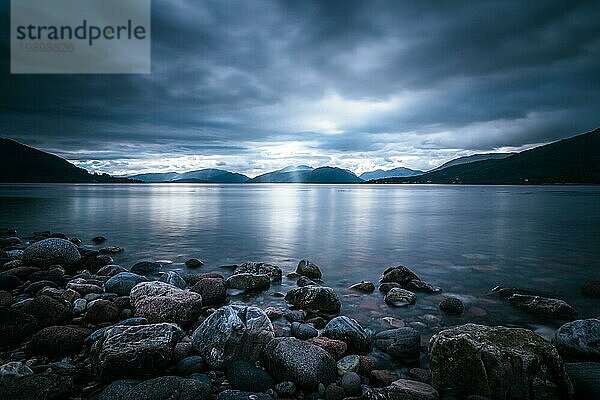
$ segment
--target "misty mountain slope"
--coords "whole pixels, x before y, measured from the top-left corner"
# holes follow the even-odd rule
[[[353,173],[344,169],[333,167],[322,167],[314,169],[303,169],[290,171],[288,166],[284,169],[260,175],[247,182],[252,183],[359,183],[363,181]]]
[[[130,177],[133,178],[138,179],[148,183],[164,183],[168,182],[177,183],[245,183],[249,178],[245,175],[218,169],[200,169],[202,170],[191,171],[183,173],[167,172],[169,173],[149,173],[134,175]]]
[[[360,178],[366,181],[370,180],[386,178],[399,177],[405,177],[421,175],[424,171],[415,170],[403,167],[398,167],[390,170],[386,170],[378,169],[374,171],[366,172],[360,175]]]
[[[481,154],[476,154],[468,156],[460,157],[449,161],[436,168],[426,172],[432,172],[436,171],[453,166],[465,164],[473,162],[488,160],[499,159],[503,159],[511,156],[518,153],[485,153]]]
[[[116,178],[106,174],[91,174],[86,170],[70,163],[66,160],[53,154],[47,153],[19,143],[13,140],[4,138],[0,138],[0,182],[8,182],[12,183],[23,182],[74,183],[100,183],[123,182],[134,182],[126,178]]]
[[[375,182],[380,183],[453,183],[476,184],[542,184],[563,183],[600,184],[600,128],[596,130],[521,152],[500,160],[487,160],[458,165],[427,173],[418,177],[382,179]]]

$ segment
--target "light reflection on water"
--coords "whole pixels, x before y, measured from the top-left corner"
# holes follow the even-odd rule
[[[229,273],[218,266],[251,260],[278,263],[286,273],[292,271],[300,258],[309,258],[322,267],[325,284],[337,289],[343,296],[344,312],[375,329],[382,329],[381,316],[394,316],[408,321],[421,319],[428,313],[442,319],[441,325],[470,321],[543,327],[556,324],[528,317],[485,293],[497,284],[542,289],[562,297],[579,309],[582,316],[594,316],[599,302],[580,297],[579,289],[584,280],[599,279],[600,251],[600,187],[570,186],[522,187],[500,186],[402,186],[263,184],[249,185],[151,184],[137,185],[0,185],[0,225],[16,227],[23,236],[37,230],[51,230],[79,237],[91,247],[90,238],[101,233],[109,239],[105,245],[125,246],[126,252],[113,258],[126,267],[142,259],[166,259],[174,261],[170,268],[184,268],[181,263],[191,256],[207,262],[201,270]],[[441,296],[418,295],[417,305],[408,309],[392,309],[385,305],[380,294],[358,295],[344,288],[360,280],[376,281],[387,266],[406,264],[427,281],[443,288],[445,293],[460,296],[467,304],[466,316],[448,319],[436,309]],[[253,298],[253,302],[283,304],[282,300],[264,294]],[[295,284],[285,280],[273,290],[285,291]]]

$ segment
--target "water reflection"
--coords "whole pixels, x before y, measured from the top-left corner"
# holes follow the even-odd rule
[[[533,321],[499,301],[484,295],[494,285],[537,287],[565,298],[586,316],[595,315],[598,304],[582,298],[578,291],[582,281],[597,279],[600,260],[600,187],[560,187],[410,186],[264,184],[250,185],[146,184],[139,185],[0,185],[0,226],[13,226],[23,233],[46,229],[80,237],[91,247],[89,239],[98,233],[108,237],[107,245],[125,246],[126,252],[114,258],[126,267],[141,259],[168,259],[174,262],[173,268],[182,268],[181,263],[189,257],[202,258],[206,263],[204,270],[224,271],[219,266],[251,260],[278,263],[286,272],[293,271],[298,259],[307,257],[323,267],[326,283],[342,292],[345,312],[372,326],[380,328],[382,315],[417,320],[429,314],[441,319],[441,324],[459,323],[463,319],[492,323],[545,325],[544,321]],[[387,266],[407,264],[426,280],[465,300],[468,309],[464,317],[449,320],[437,311],[440,296],[420,296],[415,307],[399,310],[386,307],[378,293],[358,296],[346,290],[348,284],[365,279],[376,281]],[[282,290],[293,284],[284,280]]]

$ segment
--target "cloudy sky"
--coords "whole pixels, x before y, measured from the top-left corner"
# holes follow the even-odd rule
[[[600,6],[595,1],[487,1],[483,2],[425,1],[296,1],[152,0],[152,74],[146,75],[10,75],[9,48],[9,2],[3,0],[0,11],[0,134],[62,156],[86,168],[118,174],[155,171],[178,171],[214,167],[255,175],[292,164],[331,165],[350,169],[358,173],[377,168],[407,167],[427,170],[455,157],[474,153],[522,149],[600,127]]]

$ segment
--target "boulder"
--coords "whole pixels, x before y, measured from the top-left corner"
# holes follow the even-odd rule
[[[63,325],[70,321],[71,317],[71,304],[65,300],[60,300],[44,295],[39,295],[32,300],[26,303],[22,308],[23,311],[34,316],[38,323],[38,328],[42,328],[54,325]]]
[[[440,302],[439,306],[441,310],[448,314],[459,315],[464,312],[464,306],[461,300],[457,298],[453,297],[449,297],[444,299]]]
[[[529,313],[545,317],[560,319],[569,319],[574,318],[577,314],[576,310],[563,300],[538,296],[514,294],[507,300],[510,304],[519,308]]]
[[[81,296],[85,296],[89,294],[100,294],[104,293],[103,288],[99,286],[94,284],[82,283],[73,283],[71,282],[66,285],[67,289],[73,290],[77,292]]]
[[[204,359],[200,356],[195,355],[191,355],[184,358],[177,362],[174,369],[177,375],[185,377],[195,373],[199,373],[203,371],[204,367]],[[177,350],[177,346],[175,350]]]
[[[391,289],[396,288],[402,288],[402,285],[399,284],[394,282],[388,282],[384,283],[381,283],[378,288],[378,290],[384,294],[387,294]]]
[[[64,326],[51,326],[43,329],[33,335],[27,346],[27,353],[29,354],[54,358],[62,357],[77,354],[81,349],[87,336],[92,332],[90,330],[78,327]]]
[[[350,289],[359,291],[361,292],[370,293],[374,292],[375,288],[375,286],[372,282],[368,281],[362,281],[360,282],[355,284],[351,286],[350,285]]]
[[[182,325],[187,325],[195,322],[202,310],[202,297],[197,293],[180,289],[174,286],[161,282],[153,281],[140,283],[131,290],[130,296],[130,300],[133,307],[135,316],[147,318],[151,323],[156,322],[172,322]]]
[[[24,340],[35,331],[37,324],[37,320],[30,314],[21,311],[6,309],[0,309],[0,347],[11,346],[21,343]]]
[[[267,275],[273,280],[282,280],[282,270],[277,266],[265,263],[249,262],[241,265],[235,268],[233,272],[234,275],[244,273],[248,273],[258,275]]]
[[[340,380],[340,384],[343,389],[348,396],[357,396],[361,394],[361,379],[359,375],[355,372],[347,372],[342,375]]]
[[[127,272],[128,271],[124,268],[118,265],[113,264],[109,264],[100,268],[96,273],[99,276],[106,276],[111,277],[118,274],[123,272]]]
[[[7,381],[0,381],[0,400],[61,400],[71,398],[75,391],[75,377],[67,371],[59,371],[55,372],[49,372],[25,375],[19,379]]]
[[[329,338],[325,337],[315,337],[308,340],[309,343],[316,345],[326,350],[336,361],[343,357],[347,350],[347,344],[343,341]]]
[[[194,258],[192,258],[185,261],[185,265],[189,268],[193,268],[191,269],[197,268],[203,265],[204,263],[198,259]]]
[[[371,348],[371,340],[370,336],[358,322],[346,316],[339,316],[329,321],[325,327],[322,335],[329,338],[344,341],[348,347],[348,351],[362,353],[368,352]]]
[[[135,286],[140,283],[148,281],[145,277],[134,273],[128,272],[121,272],[116,274],[106,281],[104,285],[106,292],[116,293],[120,296],[128,296],[133,288]]]
[[[432,285],[423,281],[417,279],[413,279],[407,283],[405,287],[410,290],[416,292],[423,292],[433,294],[441,293],[441,288]]]
[[[421,337],[418,331],[409,327],[402,327],[383,331],[376,334],[374,340],[375,346],[381,350],[389,354],[394,358],[404,363],[413,363],[419,360],[420,354],[420,349]]]
[[[153,275],[158,273],[162,267],[162,264],[156,262],[142,261],[135,264],[131,267],[130,272],[141,275]]]
[[[97,400],[121,400],[133,387],[137,386],[140,382],[139,380],[127,379],[121,379],[113,382],[106,386],[99,396]]]
[[[348,372],[358,372],[360,369],[360,356],[356,355],[348,355],[337,361],[336,366],[338,375],[342,375]]]
[[[271,280],[269,276],[265,274],[240,273],[230,276],[225,282],[226,286],[230,288],[247,291],[255,291],[269,289]]]
[[[105,330],[102,336],[93,344],[90,355],[93,371],[100,379],[105,380],[112,378],[137,377],[153,376],[170,366],[175,346],[184,335],[180,328],[173,324],[167,323],[154,324],[133,326],[115,326]]]
[[[311,286],[306,286],[304,287],[296,288],[289,291],[285,296],[285,300],[294,307],[313,311],[320,311],[326,313],[339,313],[341,306],[339,298],[336,292],[331,287]]]
[[[232,388],[237,390],[257,392],[264,392],[272,388],[275,384],[272,377],[265,371],[245,361],[234,361],[227,366],[226,374],[227,378],[230,383]]]
[[[202,323],[194,332],[192,336],[192,344],[195,350],[202,355],[209,367],[215,369],[224,369],[231,361],[240,360],[254,362],[261,359],[265,345],[275,336],[273,325],[265,313],[260,308],[248,306],[235,305],[222,307],[218,309],[206,319]]]
[[[169,272],[161,273],[158,281],[170,284],[181,289],[185,289],[187,287],[187,283],[186,282],[179,274],[174,271],[167,271]]]
[[[391,267],[385,270],[379,283],[397,283],[403,287],[407,285],[410,281],[415,280],[421,280],[415,273],[408,268],[404,266],[399,266],[395,267]]]
[[[220,305],[226,302],[227,298],[227,290],[223,279],[219,278],[205,278],[198,281],[190,290],[199,294],[202,296],[203,304],[205,306],[213,306]]]
[[[415,293],[405,289],[399,288],[391,288],[387,293],[384,300],[388,304],[397,307],[402,307],[410,305],[414,305],[416,302],[416,297]]]
[[[304,340],[318,336],[318,331],[311,325],[304,323],[296,322],[291,323],[290,331],[291,335],[299,339]]]
[[[292,381],[298,386],[306,389],[315,390],[321,383],[326,386],[336,380],[337,372],[336,363],[328,352],[317,346],[295,338],[277,338],[269,342],[265,349],[265,353],[268,369],[275,378],[279,381]]]
[[[0,366],[0,382],[6,382],[18,379],[24,376],[33,374],[33,372],[27,365],[22,362],[17,361],[13,361],[7,363]]]
[[[97,299],[88,304],[86,313],[85,318],[86,323],[93,325],[97,325],[106,322],[114,322],[119,319],[120,311],[118,307],[111,301],[102,299]]]
[[[198,380],[183,378],[175,376],[163,376],[152,379],[142,382],[129,390],[122,400],[208,400],[213,399],[213,395],[211,391],[211,387],[205,383]]]
[[[554,343],[563,359],[571,361],[600,361],[600,319],[586,319],[584,320],[578,320],[566,323],[559,328],[555,334]]]
[[[518,328],[494,327],[472,324],[468,324],[441,331],[432,337],[429,344],[430,363],[433,386],[439,389],[451,389],[459,398],[475,395],[501,399],[509,398],[530,399],[572,399],[573,389],[565,372],[565,368],[556,348],[530,330]]]
[[[36,267],[43,268],[58,264],[66,268],[71,266],[78,262],[81,257],[79,252],[74,244],[67,240],[56,238],[49,238],[33,243],[24,250],[22,259],[25,264]]]
[[[317,265],[313,263],[308,260],[301,260],[299,263],[295,272],[300,275],[307,277],[311,279],[322,279],[322,274],[320,269]]]

